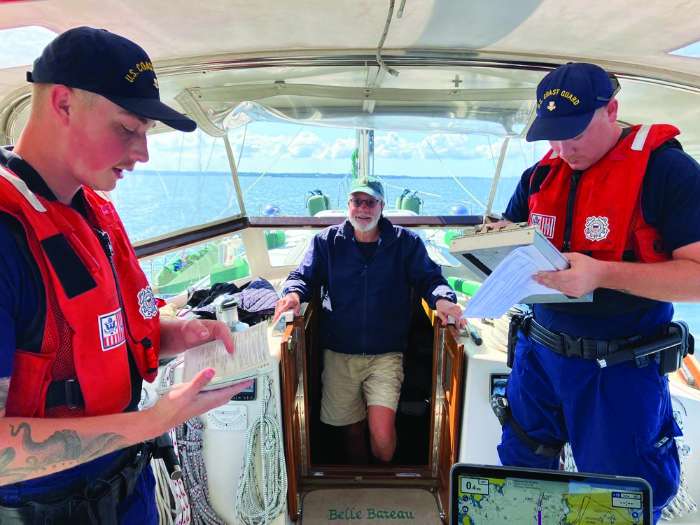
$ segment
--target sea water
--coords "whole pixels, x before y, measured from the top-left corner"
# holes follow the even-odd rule
[[[127,174],[111,194],[133,242],[236,215],[240,212],[231,175],[223,173],[157,172],[139,171]],[[320,174],[241,174],[239,178],[247,216],[263,216],[268,206],[278,207],[282,216],[308,216],[306,200],[309,190],[319,190],[329,197],[332,208],[346,209],[349,180],[348,175]],[[460,206],[470,214],[482,214],[490,192],[491,179],[480,177],[460,177],[458,181],[448,177],[385,177],[386,205],[388,209],[394,208],[396,199],[406,189],[417,192],[423,202],[422,215],[448,215],[453,207]],[[504,211],[518,178],[505,178],[500,183],[493,207],[494,211]]]

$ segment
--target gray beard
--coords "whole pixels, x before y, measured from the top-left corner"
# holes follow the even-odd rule
[[[380,217],[379,215],[370,223],[366,225],[359,224],[354,217],[348,217],[349,221],[355,230],[365,233],[371,231],[377,227]]]

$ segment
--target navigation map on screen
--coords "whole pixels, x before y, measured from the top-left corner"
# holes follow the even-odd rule
[[[643,523],[644,494],[638,487],[607,485],[570,481],[561,482],[518,478],[502,478],[463,476],[457,478],[457,497],[458,523],[466,525],[519,524],[550,525],[588,525],[599,524],[614,525]]]

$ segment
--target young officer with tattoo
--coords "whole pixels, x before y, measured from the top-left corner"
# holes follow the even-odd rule
[[[693,345],[684,323],[673,323],[672,301],[698,301],[700,291],[700,166],[679,146],[677,128],[664,124],[622,127],[618,122],[617,80],[594,64],[570,63],[552,70],[537,87],[537,116],[527,135],[527,140],[548,140],[551,148],[544,158],[525,172],[503,216],[509,221],[534,223],[567,256],[571,268],[555,272],[540,272],[534,280],[576,298],[593,291],[593,303],[534,304],[532,316],[520,320],[519,331],[512,330],[514,358],[503,406],[495,406],[504,426],[498,451],[502,464],[557,469],[562,445],[569,441],[579,471],[644,477],[652,485],[655,520],[679,488],[679,459],[674,438],[681,434],[673,416],[666,373],[678,366],[679,359]]]
[[[158,523],[153,476],[148,464],[151,448],[146,442],[189,419],[225,403],[248,383],[200,394],[215,372],[209,369],[165,395],[151,408],[138,412],[142,380],[153,381],[160,357],[173,355],[207,341],[220,338],[232,353],[233,343],[225,324],[214,321],[160,321],[154,298],[114,207],[95,191],[110,191],[137,163],[148,161],[146,134],[157,120],[181,131],[194,131],[196,123],[160,102],[157,79],[148,55],[135,43],[104,30],[81,27],[65,32],[47,46],[26,77],[33,84],[31,115],[15,147],[0,148],[0,523]]]

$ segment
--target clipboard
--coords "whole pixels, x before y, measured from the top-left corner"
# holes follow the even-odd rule
[[[533,246],[552,266],[552,270],[561,270],[569,267],[568,261],[563,255],[544,235],[538,227],[529,225],[525,223],[514,223],[502,228],[482,232],[482,226],[464,228],[462,236],[454,238],[450,247],[450,251],[469,271],[477,281],[483,282],[493,271],[514,249],[527,246]],[[593,294],[589,293],[581,297],[570,297],[563,294],[529,295],[520,301],[525,304],[532,304],[536,303],[589,302],[593,301]]]

